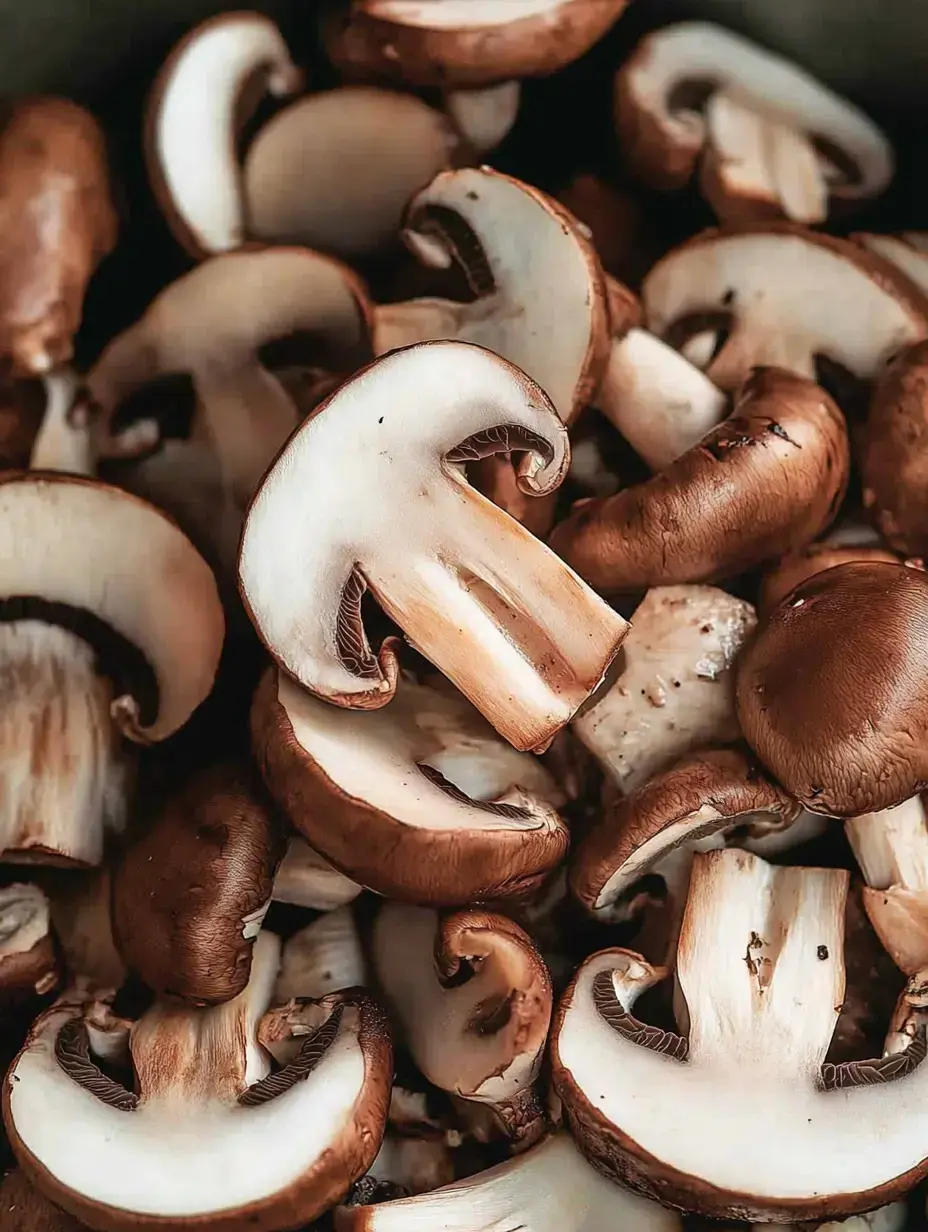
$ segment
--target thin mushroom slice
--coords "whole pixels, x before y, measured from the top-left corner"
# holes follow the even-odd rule
[[[36,884],[15,883],[0,889],[0,1024],[10,1024],[12,1014],[29,1007],[35,1015],[37,1000],[55,991],[62,978],[62,964],[53,932],[48,898]]]
[[[506,1136],[520,1144],[531,1143],[544,1132],[545,1120],[534,1086],[540,1072],[550,1020],[552,1001],[551,981],[545,964],[528,935],[508,917],[476,908],[443,915],[426,908],[389,902],[379,912],[373,931],[372,954],[379,982],[402,1028],[412,1058],[423,1075],[443,1091],[490,1106]]]
[[[275,988],[275,1001],[285,1002],[295,998],[319,999],[341,990],[364,986],[367,982],[367,966],[357,926],[350,907],[342,906],[321,916],[295,934],[284,944],[280,971]]]
[[[150,95],[146,118],[146,153],[150,179],[166,219],[179,242],[197,258],[239,247],[247,239],[247,217],[236,145],[240,129],[263,92],[282,99],[302,88],[302,75],[294,64],[280,31],[269,18],[253,12],[226,13],[201,23],[179,43],[163,67]]]
[[[894,265],[923,291],[928,292],[928,251],[911,237],[913,233],[898,235],[888,235],[869,233],[858,233],[853,236],[854,240]]]
[[[586,1161],[567,1134],[556,1134],[516,1158],[467,1179],[423,1195],[365,1207],[339,1207],[335,1213],[336,1232],[432,1232],[439,1227],[445,1232],[499,1232],[526,1228],[534,1232],[600,1232],[612,1226],[625,1232],[683,1232],[681,1216],[610,1182]]]
[[[86,1025],[72,1004],[65,1003],[39,1019],[4,1084],[3,1109],[6,1128],[21,1167],[45,1195],[94,1228],[115,1232],[153,1232],[171,1223],[232,1232],[246,1224],[260,1232],[303,1225],[331,1206],[372,1163],[384,1131],[392,1070],[392,1052],[383,1015],[369,998],[354,992],[328,998],[303,1012],[314,1017],[292,1063],[273,1073],[257,1043],[259,1024],[270,1003],[280,948],[272,934],[262,934],[256,945],[251,978],[245,992],[226,1005],[206,1011],[155,1003],[132,1027],[131,1049],[137,1089],[131,1092],[103,1073],[90,1052]],[[61,1125],[80,1125],[79,1134],[61,1135]]]
[[[352,902],[363,892],[363,887],[346,876],[320,855],[301,836],[294,835],[289,838],[287,850],[275,876],[272,896],[274,901],[328,912]]]
[[[756,369],[736,397],[731,415],[658,476],[611,496],[582,502],[555,530],[550,543],[601,594],[635,593],[652,586],[714,581],[731,577],[804,546],[832,522],[846,491],[850,466],[847,426],[841,413],[819,384],[781,369]]]
[[[567,432],[544,393],[532,380],[495,354],[463,343],[431,343],[390,354],[349,380],[294,434],[256,493],[245,526],[239,562],[240,591],[256,629],[281,666],[314,694],[344,707],[383,707],[396,690],[396,649],[388,643],[374,656],[363,627],[360,601],[367,588],[413,646],[445,673],[512,745],[525,750],[544,747],[598,685],[625,635],[626,623],[548,549],[469,486],[462,472],[466,462],[500,452],[520,451],[519,487],[542,496],[557,488],[570,463]]]
[[[269,788],[293,824],[304,833],[311,844],[356,881],[393,898],[448,905],[524,893],[562,860],[569,840],[566,827],[549,801],[563,798],[540,762],[509,747],[460,696],[450,697],[403,677],[389,707],[370,713],[331,708],[294,684],[285,674],[270,671],[259,686],[251,712],[254,750]]]
[[[648,1026],[633,1016],[635,998],[661,976],[638,956],[622,950],[605,951],[586,960],[560,1004],[553,1029],[552,1072],[572,1132],[582,1150],[608,1173],[677,1206],[711,1217],[785,1221],[848,1215],[890,1202],[907,1191],[928,1169],[928,1071],[924,1030],[902,1052],[879,1060],[833,1064],[825,1060],[844,994],[844,913],[849,875],[844,870],[773,867],[744,851],[716,851],[696,855],[676,959],[676,977],[688,1024],[686,1037]],[[756,1134],[758,1107],[764,1108],[764,1134]]]

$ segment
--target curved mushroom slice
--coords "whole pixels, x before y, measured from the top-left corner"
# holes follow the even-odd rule
[[[250,233],[267,243],[302,243],[352,260],[394,247],[406,203],[412,194],[450,164],[459,142],[447,118],[415,97],[366,87],[346,87],[305,97],[275,116],[261,129],[248,150],[243,173]]]
[[[879,811],[898,805],[928,785],[926,663],[928,659],[928,579],[921,570],[883,562],[857,562],[826,570],[802,583],[776,608],[738,663],[737,708],[744,735],[768,770],[811,811],[844,818]]]
[[[52,929],[49,901],[39,886],[26,883],[6,886],[0,890],[0,1022],[9,1025],[10,1015],[25,1007],[31,1008],[34,1016],[36,999],[46,996],[57,988],[62,976],[62,967]]]
[[[199,25],[180,42],[165,63],[150,95],[146,119],[146,152],[150,180],[169,226],[178,240],[195,258],[236,248],[246,239],[246,215],[236,143],[238,134],[263,92],[280,99],[300,90],[303,76],[294,64],[279,29],[267,18],[254,12],[224,13]]]
[[[682,1232],[681,1216],[612,1183],[589,1165],[566,1134],[557,1134],[516,1158],[467,1179],[424,1195],[366,1207],[339,1207],[335,1213],[336,1232],[431,1232],[440,1227],[443,1232],[491,1232],[522,1228],[534,1232],[601,1232],[606,1228],[621,1228],[623,1232]]]
[[[857,233],[852,238],[858,243],[891,263],[922,290],[928,292],[928,251],[912,238],[913,233],[898,235],[889,235],[869,233]]]
[[[764,368],[755,371],[740,391],[732,414],[660,475],[609,497],[584,501],[555,530],[550,543],[600,594],[634,593],[655,585],[722,580],[804,546],[832,521],[846,492],[850,463],[846,423],[839,410],[819,385],[783,370]]]
[[[834,361],[860,380],[871,381],[892,354],[928,333],[928,300],[888,262],[852,243],[782,223],[769,226],[707,231],[686,242],[659,261],[645,280],[642,293],[648,327],[704,370],[719,389],[734,391],[757,365],[775,365],[814,379],[818,359]]]
[[[534,1088],[543,1058],[552,1007],[551,981],[543,960],[527,934],[508,917],[477,909],[444,915],[419,907],[389,902],[382,907],[374,926],[372,952],[378,980],[402,1028],[413,1059],[424,1077],[444,1091],[491,1106],[505,1135],[518,1143],[530,1143],[545,1131],[545,1119]]]
[[[346,876],[320,855],[301,837],[294,835],[289,840],[287,850],[274,878],[272,897],[274,901],[328,912],[352,902],[363,892],[363,887]]]
[[[18,1169],[8,1173],[0,1182],[0,1221],[13,1232],[87,1232],[86,1226],[55,1206],[31,1185],[23,1172]]]
[[[522,490],[543,495],[556,489],[567,469],[569,452],[566,430],[540,387],[506,361],[477,347],[451,342],[424,344],[383,358],[342,386],[290,440],[256,494],[245,525],[240,558],[240,590],[257,631],[283,668],[317,695],[342,706],[368,708],[386,705],[396,689],[396,649],[387,643],[373,656],[362,624],[361,599],[367,588],[420,652],[446,674],[517,749],[543,748],[601,681],[625,634],[626,623],[549,550],[469,486],[462,473],[465,462],[499,452],[525,451],[517,471]],[[383,517],[385,507],[399,513],[395,526]]]
[[[448,91],[445,96],[445,108],[457,131],[463,136],[471,150],[478,155],[485,154],[499,146],[515,124],[521,100],[521,87],[518,81],[509,81],[478,89],[454,90]]]
[[[756,629],[756,615],[752,605],[712,586],[676,586],[650,589],[634,613],[615,681],[573,720],[571,728],[625,795],[692,750],[710,744],[731,743],[739,738],[740,730],[735,711],[733,665],[740,650]]]
[[[157,1003],[133,1026],[130,1044],[138,1091],[130,1091],[103,1074],[90,1054],[87,1027],[73,1005],[64,1003],[39,1019],[3,1086],[3,1111],[7,1130],[21,1167],[48,1197],[97,1228],[129,1228],[150,1232],[172,1222],[231,1232],[245,1222],[262,1232],[310,1221],[333,1203],[372,1163],[384,1133],[393,1054],[382,1013],[364,994],[340,994],[300,1010],[308,1029],[292,1065],[272,1074],[257,1044],[258,1025],[270,1001],[278,960],[278,942],[271,934],[258,939],[249,987],[235,1000],[212,1010],[190,1010]],[[80,1134],[61,1134],[61,1125],[80,1125]]]
[[[828,195],[845,202],[877,196],[888,184],[893,174],[893,152],[883,133],[864,113],[791,63],[716,25],[688,21],[668,26],[644,38],[616,77],[616,122],[624,156],[640,179],[656,188],[681,188],[692,176],[701,155],[705,155],[720,192],[709,197],[719,213],[727,217],[776,212],[801,220],[820,221],[825,217],[822,199]],[[794,178],[801,164],[811,183],[797,198]]]
[[[342,906],[322,916],[295,934],[284,944],[280,971],[275,988],[275,1000],[281,1002],[296,998],[320,999],[339,990],[364,986],[366,982],[366,962],[357,927],[350,907]]]
[[[270,790],[291,820],[318,850],[362,884],[389,897],[447,905],[524,893],[562,860],[568,843],[568,830],[546,797],[561,798],[539,762],[508,747],[462,698],[450,698],[403,678],[390,706],[379,712],[336,710],[297,687],[285,674],[271,671],[260,684],[251,714],[255,752]]]
[[[57,97],[22,100],[12,108],[0,132],[0,352],[11,361],[15,371],[24,375],[44,374],[72,359],[74,337],[80,324],[87,285],[98,264],[116,245],[118,223],[111,195],[105,140],[93,116],[74,103]]]
[[[848,563],[863,562],[902,563],[896,555],[882,548],[870,545],[852,546],[835,545],[829,537],[824,540],[813,543],[799,551],[786,556],[762,578],[758,598],[758,611],[763,620],[799,585],[820,572]]]
[[[928,1118],[924,1103],[928,1080],[924,1031],[901,1053],[879,1060],[835,1065],[824,1061],[844,993],[843,931],[848,875],[844,870],[773,867],[746,852],[719,851],[696,855],[676,960],[677,979],[689,1023],[688,1038],[646,1026],[632,1016],[635,998],[662,975],[628,950],[605,951],[586,960],[557,1010],[552,1047],[553,1080],[581,1149],[605,1171],[680,1207],[711,1216],[785,1220],[845,1215],[892,1201],[910,1188],[928,1168]],[[764,1134],[756,1134],[758,1107],[764,1109]]]
[[[156,994],[196,1005],[215,1005],[229,1000],[241,993],[248,980],[254,943],[271,900],[274,875],[285,849],[279,821],[247,768],[226,764],[203,770],[169,799],[152,826],[122,853],[113,875],[112,910],[114,936],[122,958]]]

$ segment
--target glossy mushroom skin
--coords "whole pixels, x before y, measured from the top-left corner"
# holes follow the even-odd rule
[[[282,823],[247,768],[231,765],[216,766],[204,771],[173,796],[152,828],[126,851],[113,877],[112,914],[115,940],[122,958],[157,994],[194,1005],[215,1005],[232,999],[244,990],[250,974],[253,944],[272,896],[274,875],[286,849]]]
[[[15,371],[24,375],[44,373],[69,360],[73,353],[73,338],[80,324],[87,285],[98,264],[116,245],[118,222],[112,199],[104,138],[94,118],[67,99],[37,98],[16,105],[0,135],[0,353],[11,360]]]
[[[631,593],[660,585],[721,580],[796,550],[817,536],[834,518],[846,490],[850,462],[846,422],[835,404],[816,383],[780,369],[759,367],[750,376],[737,397],[733,414],[666,470],[645,483],[624,490],[611,497],[585,502],[555,529],[550,545],[590,584],[603,594]]]
[[[833,544],[827,541],[811,544],[797,552],[786,556],[763,577],[758,596],[758,612],[762,619],[772,612],[794,588],[820,572],[845,564],[856,562],[879,562],[896,564],[901,563],[898,556],[884,549],[870,545],[860,546],[846,546]]]
[[[906,555],[921,557],[928,555],[928,342],[920,342],[905,350],[890,363],[874,387],[860,449],[859,462],[863,485],[863,500],[878,528],[891,547]]]
[[[888,563],[850,563],[818,574],[801,584],[775,609],[754,642],[744,651],[738,668],[736,701],[744,735],[764,764],[786,788],[812,812],[845,817],[879,811],[896,805],[928,786],[928,580],[922,571]]]

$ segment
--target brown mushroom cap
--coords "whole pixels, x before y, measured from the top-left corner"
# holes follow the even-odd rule
[[[777,368],[756,369],[737,397],[733,414],[667,469],[650,480],[606,498],[587,501],[556,528],[550,543],[600,593],[630,593],[663,584],[720,580],[800,548],[829,524],[843,499],[849,471],[849,450],[845,420],[833,402],[816,383]]]
[[[855,546],[836,545],[827,540],[808,545],[799,551],[786,556],[763,576],[758,595],[758,613],[763,620],[793,589],[816,574],[840,565],[856,562],[902,563],[894,553],[873,545]]]
[[[928,579],[921,571],[891,563],[849,563],[816,575],[802,584],[774,611],[753,644],[746,649],[738,667],[737,708],[745,737],[774,776],[811,811],[836,816],[853,816],[892,807],[928,786]]]
[[[157,994],[197,1005],[213,1005],[235,998],[247,985],[254,943],[272,895],[274,874],[285,850],[280,824],[259,786],[244,767],[222,765],[203,771],[172,797],[151,829],[125,852],[114,874],[112,903],[114,936],[123,959]]]

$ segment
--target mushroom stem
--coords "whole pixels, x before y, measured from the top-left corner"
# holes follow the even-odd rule
[[[78,379],[72,369],[60,368],[43,378],[46,397],[46,406],[42,425],[34,443],[30,461],[31,469],[54,470],[93,476],[95,469],[91,439],[89,413],[86,408],[76,404],[79,387]]]
[[[521,99],[521,86],[519,81],[510,81],[480,89],[461,89],[448,91],[445,96],[445,109],[475,155],[485,154],[500,145],[515,124]]]

